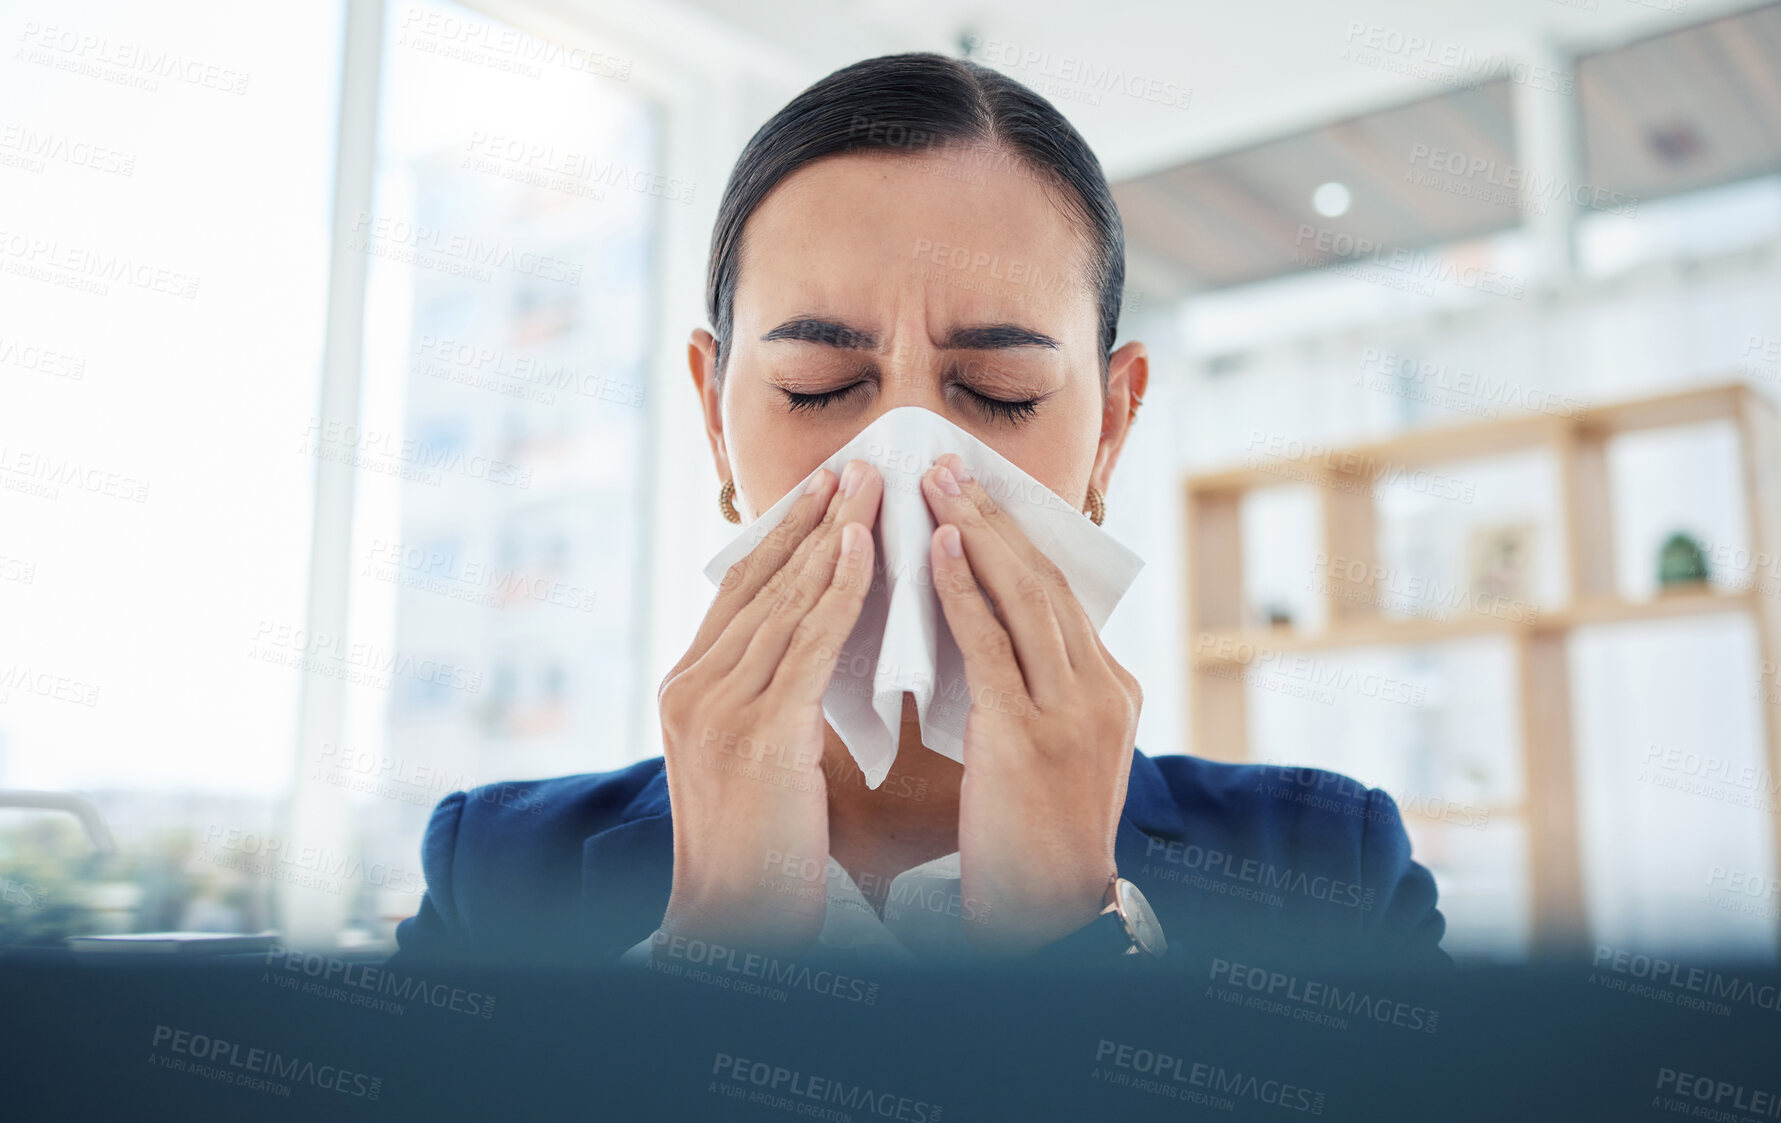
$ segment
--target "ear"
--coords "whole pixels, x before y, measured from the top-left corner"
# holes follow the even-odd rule
[[[710,444],[719,481],[732,479],[723,431],[721,391],[716,374],[715,340],[710,332],[700,328],[694,330],[689,340],[688,351],[689,368],[704,414],[707,436]]]
[[[1148,357],[1146,348],[1141,342],[1131,341],[1116,350],[1110,358],[1108,386],[1102,420],[1101,436],[1089,482],[1105,493],[1109,490],[1110,480],[1148,385]]]

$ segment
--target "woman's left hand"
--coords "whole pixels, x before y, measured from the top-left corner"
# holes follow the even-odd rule
[[[965,928],[972,945],[981,952],[1020,955],[1049,943],[1093,920],[1116,870],[1115,841],[1125,799],[1143,694],[1135,677],[1113,659],[1060,571],[1027,538],[1006,512],[950,453],[922,477],[923,492],[938,524],[931,547],[932,574],[949,628],[961,651],[973,705],[966,726],[959,817],[962,901],[975,903],[975,917]],[[995,605],[994,612],[979,594],[980,587]]]

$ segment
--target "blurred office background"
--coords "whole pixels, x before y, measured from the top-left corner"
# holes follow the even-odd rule
[[[1781,6],[1663,0],[1204,4],[682,0],[350,1],[255,9],[217,3],[26,3],[7,9],[0,108],[0,789],[78,795],[103,827],[45,807],[0,809],[0,941],[41,943],[73,932],[276,928],[302,945],[379,949],[420,902],[419,841],[432,805],[458,788],[618,767],[658,753],[654,688],[691,638],[712,592],[699,568],[728,535],[684,357],[702,302],[710,225],[731,164],[751,132],[800,88],[858,58],[913,49],[969,56],[1033,85],[1084,132],[1117,188],[1129,246],[1121,338],[1150,346],[1152,389],[1110,495],[1107,526],[1149,564],[1105,631],[1112,653],[1145,676],[1141,749],[1332,768],[1392,793],[1440,889],[1456,956],[1515,962],[1562,935],[1642,951],[1774,957],[1777,931],[1777,501],[1771,406],[1781,390]]]

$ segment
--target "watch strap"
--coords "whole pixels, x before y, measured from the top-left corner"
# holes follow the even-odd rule
[[[1118,911],[1115,893],[1116,881],[1110,882],[1101,912],[1086,924],[1034,952],[1032,957],[1035,962],[1098,965],[1116,961],[1131,954],[1136,945]]]

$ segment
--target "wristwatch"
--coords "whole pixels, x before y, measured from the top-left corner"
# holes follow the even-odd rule
[[[1089,923],[1039,950],[1035,957],[1047,961],[1067,960],[1093,964],[1131,956],[1153,961],[1166,954],[1167,942],[1159,922],[1144,895],[1131,881],[1116,876],[1109,883],[1100,913]]]

